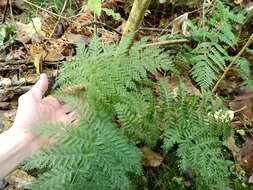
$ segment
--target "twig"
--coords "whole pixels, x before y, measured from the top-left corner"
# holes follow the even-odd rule
[[[10,94],[10,92],[15,92],[17,94],[22,94],[28,91],[33,87],[31,86],[18,86],[16,87],[12,87],[1,89],[0,90],[0,95]]]
[[[13,15],[12,2],[12,0],[9,0],[9,5],[11,18],[14,23],[15,21],[15,19]]]
[[[48,10],[33,3],[26,0],[24,0],[22,1],[28,4],[44,11],[50,14],[59,18],[61,18],[72,22],[73,23],[80,25],[81,24],[75,21],[71,20],[68,18],[59,14],[53,13],[53,12]],[[115,32],[119,35],[121,36],[122,34],[112,27],[104,23],[96,21],[92,21],[94,22],[89,22],[85,23],[80,27],[84,27],[95,24],[96,25],[101,25],[105,27],[110,29],[111,30]]]
[[[53,12],[48,10],[33,3],[26,0],[24,0],[22,1],[32,6],[42,10],[48,13],[57,17],[63,18],[64,19],[68,20],[70,19],[66,17]],[[72,22],[74,22],[73,20]]]
[[[33,63],[33,61],[28,59],[14,60],[9,60],[7,61],[3,59],[2,60],[1,58],[0,63],[3,62],[3,65],[16,65],[25,64],[29,64]]]
[[[92,22],[87,22],[83,24],[80,25],[81,28],[87,27],[88,26],[96,24],[94,25],[100,25],[109,29],[113,31],[119,35],[121,36],[122,34],[112,27],[104,23],[97,21],[90,21]]]
[[[186,39],[176,39],[178,40],[173,40],[158,42],[152,43],[144,45],[143,48],[153,46],[161,46],[165,45],[178,44],[185,43],[189,43],[190,41]]]
[[[2,23],[3,25],[5,23],[8,10],[10,3],[9,5],[9,0],[7,0],[5,10],[4,8],[4,13]]]
[[[58,24],[59,24],[60,18],[59,16],[58,19],[54,27],[54,28],[49,37],[51,38],[53,35],[55,31]],[[63,7],[60,14],[62,15],[66,7],[68,0],[65,0]]]
[[[98,32],[97,25],[95,23],[94,28],[94,33],[97,37]],[[97,17],[94,11],[94,21],[97,22]]]
[[[171,32],[171,30],[169,29],[153,28],[145,27],[140,27],[139,30],[153,31],[162,32]]]
[[[212,90],[212,92],[215,92],[217,89],[221,81],[223,80],[227,73],[231,68],[237,61],[239,58],[244,52],[247,47],[249,47],[249,46],[253,41],[253,33],[252,33],[247,42],[239,52],[234,58],[232,61],[225,70],[220,78],[216,83]]]

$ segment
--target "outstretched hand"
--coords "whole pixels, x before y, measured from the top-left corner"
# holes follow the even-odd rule
[[[33,134],[31,130],[40,124],[48,122],[60,121],[67,122],[73,122],[74,118],[72,114],[67,112],[66,106],[56,98],[51,96],[47,97],[43,97],[48,88],[48,79],[46,74],[42,74],[38,82],[33,86],[31,90],[26,93],[19,98],[19,103],[17,111],[16,118],[12,127],[0,135],[0,179],[6,176],[12,171],[28,157],[35,151],[39,150],[45,145],[51,145],[55,143],[44,137]]]
[[[74,117],[73,117],[72,113],[68,113],[66,106],[60,101],[56,98],[51,96],[43,97],[46,92],[48,88],[48,78],[46,74],[41,74],[40,78],[36,84],[32,88],[32,89],[20,97],[18,101],[18,107],[16,116],[12,130],[23,131],[29,132],[33,128],[40,124],[48,122],[61,121],[70,123],[74,121]]]

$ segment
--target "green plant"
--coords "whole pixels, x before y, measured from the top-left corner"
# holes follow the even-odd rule
[[[135,43],[129,48],[133,37],[133,33],[123,39],[119,45],[105,44],[102,48],[97,37],[93,37],[88,48],[78,47],[76,60],[64,62],[56,85],[63,87],[55,93],[71,105],[71,109],[77,112],[79,123],[70,125],[56,124],[50,124],[42,127],[38,132],[51,138],[58,138],[58,144],[54,147],[48,147],[42,152],[35,154],[25,166],[26,169],[38,168],[48,170],[31,186],[35,189],[127,189],[131,186],[128,177],[133,174],[140,175],[140,154],[135,145],[140,146],[145,144],[151,147],[162,147],[161,135],[165,134],[164,147],[166,153],[174,144],[178,144],[177,154],[180,159],[178,163],[182,173],[191,170],[197,187],[203,187],[211,189],[228,187],[227,170],[222,157],[222,144],[219,138],[222,134],[224,124],[208,117],[207,110],[210,105],[207,100],[188,96],[181,86],[176,99],[171,94],[169,86],[165,78],[157,80],[155,76],[159,73],[166,76],[174,71],[170,56],[157,47],[144,48],[145,39]],[[182,178],[174,176],[172,183],[176,186],[184,188]]]
[[[216,0],[212,8],[205,16],[205,17],[198,20],[199,21],[197,25],[195,25],[190,22],[188,24],[190,28],[191,33],[191,37],[193,41],[197,42],[197,46],[188,54],[185,55],[186,60],[192,64],[191,74],[194,79],[198,83],[202,90],[209,90],[212,85],[218,78],[219,74],[225,70],[228,62],[230,62],[234,57],[228,54],[229,47],[234,49],[238,41],[238,37],[236,35],[236,31],[235,26],[239,24],[243,24],[245,17],[243,12],[240,12],[237,14],[229,10],[229,8],[224,6],[219,0]]]
[[[171,67],[166,56],[161,54],[161,50],[154,48],[142,50],[142,46],[145,42],[145,40],[135,44],[128,52],[128,47],[133,35],[124,39],[118,47],[114,45],[106,45],[103,49],[95,36],[87,49],[79,47],[76,61],[66,62],[63,66],[61,75],[57,83],[64,88],[82,84],[88,86],[87,90],[77,92],[68,95],[64,94],[64,99],[72,105],[79,115],[79,124],[67,126],[56,124],[51,127],[44,126],[42,134],[50,136],[56,134],[57,139],[59,139],[59,146],[48,148],[44,151],[34,155],[25,167],[26,169],[37,168],[47,168],[50,170],[43,174],[34,185],[34,189],[40,189],[46,187],[50,189],[78,189],[78,187],[84,189],[115,189],[119,187],[127,190],[129,183],[127,175],[130,172],[138,174],[140,170],[140,154],[134,146],[123,135],[124,132],[133,142],[138,143],[142,142],[154,146],[159,138],[161,132],[158,126],[154,125],[155,119],[153,112],[155,98],[152,94],[150,87],[152,83],[148,77],[150,73],[162,68],[167,70]],[[116,123],[120,129],[115,128]]]
[[[77,9],[77,4],[75,4],[76,2],[72,0],[32,0],[30,1],[40,6],[49,8],[54,12],[59,14],[63,14],[63,13],[61,13],[64,7],[64,14],[65,15],[70,16],[68,15],[73,15],[75,9]]]
[[[211,115],[207,111],[208,103],[195,97],[188,97],[182,94],[183,90],[181,90],[181,94],[179,94],[177,100],[172,102],[168,106],[171,108],[168,113],[166,124],[164,147],[166,151],[169,150],[176,145],[178,146],[177,152],[179,167],[182,172],[190,172],[195,179],[196,189],[229,189],[228,167],[227,168],[224,160],[220,138],[223,134],[225,123],[219,124],[211,119]],[[163,97],[164,101],[169,98]]]
[[[108,120],[108,116],[102,111],[90,113],[88,106],[87,107],[82,104],[82,114],[78,125],[65,125],[60,123],[43,126],[43,130],[42,134],[52,138],[57,141],[58,145],[54,147],[47,148],[42,152],[40,152],[32,156],[30,162],[27,163],[24,168],[31,169],[35,167],[39,169],[47,168],[49,170],[42,174],[38,179],[31,187],[33,189],[50,189],[54,190],[59,189],[64,189],[68,190],[73,189],[95,189],[108,190],[120,188],[128,189],[130,184],[128,177],[129,172],[137,174],[140,174],[140,167],[139,163],[140,159],[140,152],[131,144],[127,138],[123,136],[112,121]],[[73,103],[79,102],[78,100],[72,97],[75,101]]]
[[[112,16],[115,20],[119,20],[121,19],[121,15],[119,13],[115,13],[114,10],[106,8],[103,8],[102,5],[102,0],[88,0],[88,7],[98,16],[100,16],[102,11],[104,11],[108,16]]]
[[[8,45],[14,42],[15,40],[14,36],[13,38],[13,32],[14,34],[15,30],[13,26],[14,25],[7,23],[9,24],[0,24],[0,47],[1,45],[0,49],[3,49]]]

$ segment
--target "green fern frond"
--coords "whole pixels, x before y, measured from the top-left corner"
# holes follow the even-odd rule
[[[191,97],[180,96],[175,103],[170,105],[175,109],[172,110],[170,115],[171,119],[168,123],[167,129],[165,131],[164,147],[165,151],[170,150],[174,145],[178,145],[177,154],[179,158],[179,166],[182,172],[191,171],[195,177],[196,187],[198,189],[221,189],[229,187],[228,170],[225,163],[222,152],[222,144],[219,138],[222,134],[222,127],[218,126],[214,123],[211,123],[207,116],[209,114],[202,112],[198,106],[200,102],[197,98]]]
[[[89,184],[89,179],[94,177],[94,180],[100,180],[95,176],[90,175],[97,170],[101,170],[99,175],[103,175],[104,179],[110,182],[110,187],[124,187],[126,188],[130,185],[126,173],[131,172],[138,174],[140,173],[140,168],[139,164],[140,158],[140,153],[134,146],[129,143],[127,138],[122,135],[115,127],[112,123],[100,120],[102,117],[95,117],[94,120],[86,121],[82,121],[77,125],[68,126],[64,125],[47,125],[51,127],[57,127],[53,130],[58,131],[54,136],[58,141],[59,144],[53,147],[48,147],[42,152],[34,154],[24,168],[31,169],[35,167],[40,168],[47,168],[52,169],[42,176],[33,186],[37,188],[37,184],[43,184],[44,179],[53,180],[56,184],[56,185],[64,189],[71,189],[71,184],[79,183],[75,178],[76,174]],[[99,189],[101,181],[95,181],[92,189]],[[44,136],[48,134],[48,127],[43,126],[42,135],[45,130]],[[55,189],[54,184],[47,183],[50,185],[49,189]],[[63,174],[62,171],[64,168],[69,171]],[[84,185],[83,189],[87,189]]]
[[[192,35],[193,40],[198,42],[198,46],[191,51],[191,59],[189,60],[193,67],[192,68],[191,73],[196,82],[197,82],[203,91],[209,90],[212,85],[217,79],[220,73],[224,71],[227,65],[227,61],[228,61],[230,57],[227,52],[228,47],[234,48],[238,40],[235,34],[235,27],[233,27],[233,23],[237,23],[242,24],[245,18],[243,14],[239,13],[235,13],[229,10],[229,8],[224,6],[219,0],[216,0],[214,4],[215,8],[215,12],[208,17],[200,20],[204,23],[202,27],[195,26],[194,24],[190,24]],[[238,17],[238,19],[235,18]]]

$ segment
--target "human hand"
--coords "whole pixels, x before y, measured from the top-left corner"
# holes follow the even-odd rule
[[[66,122],[70,123],[74,121],[73,113],[68,114],[66,106],[55,97],[50,96],[43,98],[44,95],[48,88],[48,79],[46,74],[42,74],[39,79],[37,83],[33,86],[31,90],[26,93],[19,98],[18,103],[19,103],[15,120],[13,125],[11,129],[24,132],[24,131],[30,133],[32,137],[36,136],[29,132],[35,127],[40,124],[48,122],[54,122],[59,121]],[[50,143],[44,140],[42,144],[46,144]]]

